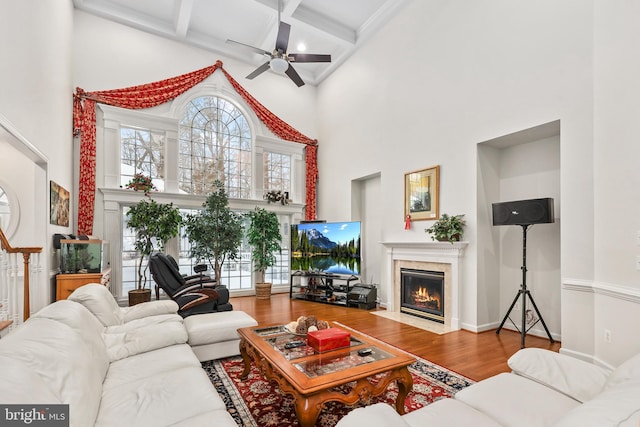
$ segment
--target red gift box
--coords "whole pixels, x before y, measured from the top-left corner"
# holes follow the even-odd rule
[[[350,333],[338,328],[328,328],[321,330],[313,331],[307,333],[307,342],[316,352],[320,353],[350,346]]]

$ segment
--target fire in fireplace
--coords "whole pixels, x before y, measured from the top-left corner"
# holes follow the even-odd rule
[[[439,272],[402,268],[400,269],[401,283],[401,304],[400,311],[409,314],[435,321],[444,324],[444,272]]]

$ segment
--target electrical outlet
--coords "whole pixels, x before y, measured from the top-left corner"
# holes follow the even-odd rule
[[[640,230],[637,231],[636,240],[636,245],[639,246],[640,246]]]
[[[514,310],[520,310],[520,302],[516,302],[514,306]]]
[[[604,341],[608,343],[611,343],[612,341],[612,335],[610,330],[606,329],[604,331]]]
[[[636,259],[636,270],[640,271],[640,256],[637,256]]]

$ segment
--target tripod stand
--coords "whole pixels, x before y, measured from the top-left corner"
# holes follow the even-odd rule
[[[496,331],[496,334],[499,334],[507,319],[511,320],[512,324],[518,329],[521,334],[521,348],[525,348],[525,337],[527,332],[539,322],[541,322],[551,343],[555,343],[543,319],[531,294],[526,285],[526,274],[527,270],[526,263],[526,245],[527,231],[531,224],[518,224],[522,226],[523,236],[522,265],[522,283],[520,288],[499,327]],[[520,330],[509,316],[519,298],[522,298],[522,324]],[[527,311],[526,307],[527,301],[527,297],[528,297],[538,317],[536,321],[527,328]]]

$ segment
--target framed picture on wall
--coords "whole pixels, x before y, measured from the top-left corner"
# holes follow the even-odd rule
[[[405,217],[410,216],[412,221],[421,220],[435,220],[439,218],[439,166],[434,166],[429,168],[411,172],[405,174],[405,189],[404,206]]]
[[[54,225],[65,226],[65,227],[69,226],[70,195],[69,191],[68,191],[53,181],[50,181],[50,223]]]

